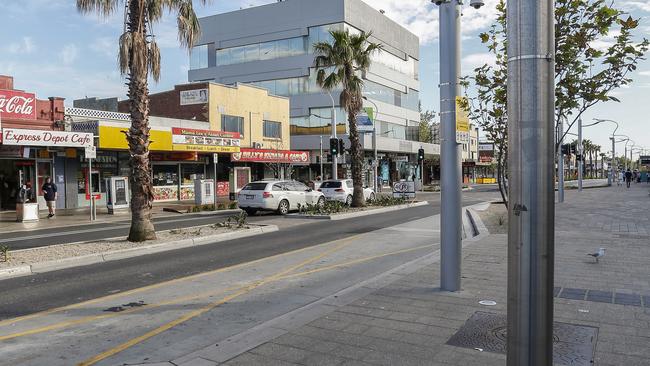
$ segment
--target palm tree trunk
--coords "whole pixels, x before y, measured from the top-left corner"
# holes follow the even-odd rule
[[[348,113],[349,137],[351,144],[350,152],[351,158],[351,165],[353,184],[353,194],[352,207],[361,207],[365,205],[362,182],[362,163],[363,159],[360,139],[356,122],[356,113]]]
[[[132,196],[131,203],[132,220],[128,240],[134,242],[156,239],[156,235],[151,216],[153,198],[152,185],[152,175],[149,157],[150,129],[148,119],[149,115],[148,76],[147,61],[141,68],[142,63],[134,63],[135,58],[147,60],[147,48],[140,45],[131,48],[129,87],[129,109],[131,117],[131,126],[126,135],[129,147],[130,157],[129,161],[131,170],[130,179]],[[146,24],[139,9],[144,6],[140,1],[132,1],[130,5],[128,28],[133,32],[139,32],[142,40],[146,39]]]

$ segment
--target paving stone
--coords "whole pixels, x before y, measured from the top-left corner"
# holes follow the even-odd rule
[[[616,293],[614,299],[614,303],[617,304],[624,305],[641,306],[641,299],[639,295],[638,294],[634,294]]]
[[[559,296],[560,298],[576,300],[584,300],[586,294],[586,290],[584,289],[570,288],[565,288],[567,287],[563,288]]]
[[[295,366],[300,364],[288,362],[281,360],[250,353],[244,353],[220,365],[227,366],[271,366],[269,365],[278,366]]]
[[[313,353],[309,356],[305,358],[301,361],[301,364],[312,366],[337,366],[342,364],[347,361],[345,358],[339,357],[332,354]]]
[[[297,348],[280,344],[272,343],[267,343],[262,345],[251,350],[250,353],[290,362],[297,363],[311,354],[310,352]]]

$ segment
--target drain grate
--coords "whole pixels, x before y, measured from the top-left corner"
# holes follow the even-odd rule
[[[506,353],[507,323],[506,315],[478,311],[474,313],[466,322],[461,329],[448,340],[448,345],[474,349],[479,348],[489,352],[498,353]],[[599,328],[588,326],[577,325],[566,323],[554,322],[554,365],[587,366],[593,364],[594,349]]]

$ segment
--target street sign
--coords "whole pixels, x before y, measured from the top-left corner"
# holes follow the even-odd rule
[[[393,197],[398,198],[415,198],[415,181],[404,181],[402,182],[395,182],[393,185]]]
[[[374,112],[372,108],[365,108],[356,116],[357,127],[359,132],[369,132],[373,131],[374,127]]]
[[[213,156],[213,161],[216,162],[218,161],[218,153],[214,153]]]
[[[470,127],[469,117],[467,108],[468,104],[467,98],[463,97],[456,97],[456,141],[459,143],[465,143],[469,141],[469,137]]]
[[[96,159],[96,146],[87,146],[89,147],[85,147],[85,158],[88,159]]]

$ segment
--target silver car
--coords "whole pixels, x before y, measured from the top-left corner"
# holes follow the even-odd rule
[[[311,189],[301,182],[295,181],[289,181],[272,180],[268,181],[258,181],[247,184],[238,194],[238,206],[248,214],[252,215],[259,211],[275,211],[284,216],[292,210],[296,210],[301,206],[305,206],[309,204],[322,206],[326,202],[323,193]]]

